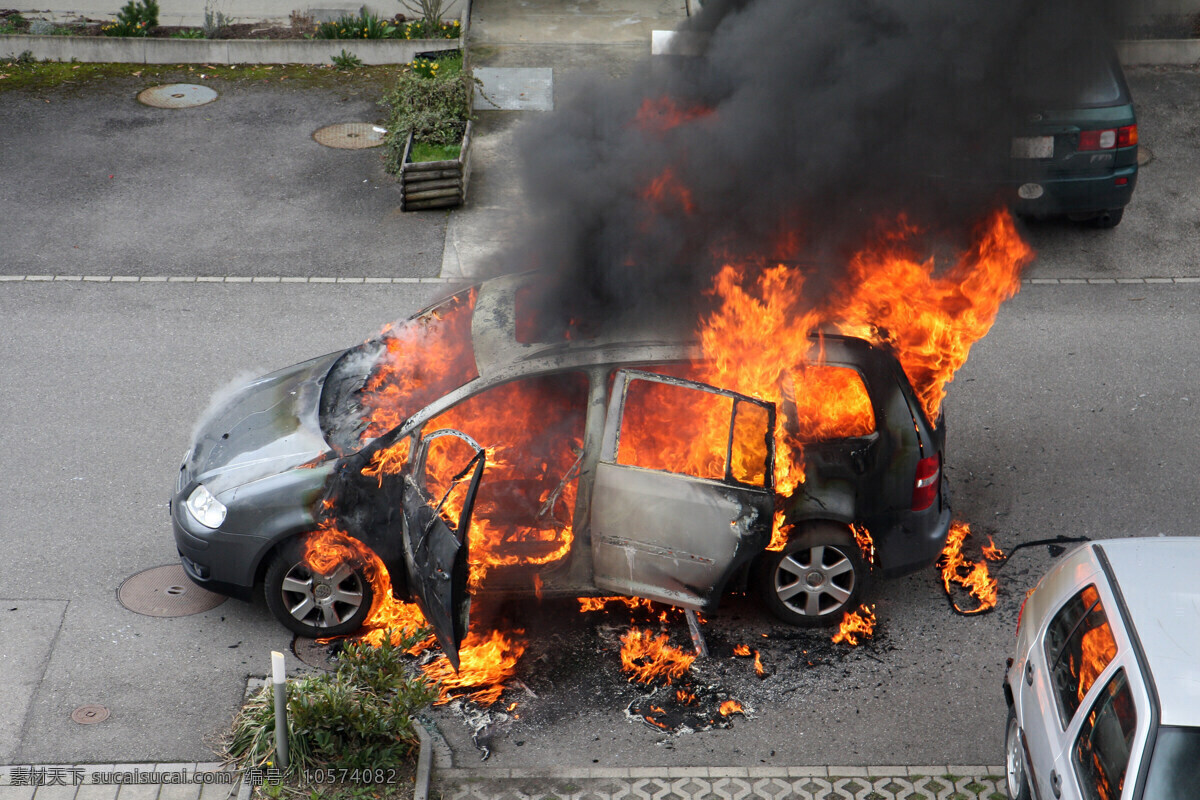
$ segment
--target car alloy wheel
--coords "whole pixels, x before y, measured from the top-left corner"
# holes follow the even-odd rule
[[[1006,726],[1005,747],[1006,758],[1005,767],[1006,789],[1009,800],[1030,800],[1031,795],[1022,758],[1018,721],[1014,709],[1010,707]]]
[[[834,523],[817,523],[793,530],[782,551],[767,551],[760,562],[758,580],[760,592],[768,608],[779,618],[793,625],[811,627],[839,624],[845,612],[853,609],[861,593],[867,571],[862,555],[847,526]]]
[[[373,599],[372,588],[360,564],[340,562],[325,574],[316,570],[304,563],[299,543],[293,542],[282,549],[269,566],[264,581],[265,598],[271,611],[281,623],[298,634],[312,638],[338,636],[351,633],[359,629],[369,613]]]

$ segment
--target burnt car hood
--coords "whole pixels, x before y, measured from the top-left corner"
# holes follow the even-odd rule
[[[230,397],[215,400],[203,417],[184,466],[185,485],[193,480],[203,483],[215,494],[294,468],[318,458],[329,450],[320,427],[318,414],[323,383],[331,366],[342,353],[336,352],[277,371],[236,388]]]

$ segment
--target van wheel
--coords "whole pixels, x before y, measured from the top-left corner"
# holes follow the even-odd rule
[[[1010,706],[1007,720],[1005,740],[1005,774],[1006,790],[1009,800],[1030,800],[1031,795],[1020,746],[1019,727],[1014,708]]]
[[[273,615],[285,626],[299,635],[311,638],[335,637],[352,633],[360,628],[370,611],[373,599],[373,590],[360,564],[345,562],[337,564],[327,573],[318,572],[307,565],[302,558],[302,537],[285,544],[276,555],[265,573],[264,584],[265,600]]]
[[[861,553],[848,527],[837,523],[818,523],[793,530],[782,551],[767,551],[759,563],[756,580],[763,601],[772,613],[789,624],[804,627],[832,626],[840,623],[844,614],[855,608],[866,579],[867,569]]]

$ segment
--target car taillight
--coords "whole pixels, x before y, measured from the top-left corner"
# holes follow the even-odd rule
[[[1137,144],[1138,137],[1136,124],[1115,129],[1085,130],[1080,132],[1077,150],[1084,151],[1109,150],[1118,147],[1127,147]]]
[[[922,511],[930,507],[938,495],[941,458],[940,454],[922,459],[917,464],[912,496],[911,511]]]

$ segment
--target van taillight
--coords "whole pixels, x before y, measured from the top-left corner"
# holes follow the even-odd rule
[[[922,511],[930,507],[938,495],[940,474],[941,455],[937,455],[921,459],[917,464],[912,496],[911,511]]]
[[[1078,146],[1078,151],[1091,151],[1112,149],[1118,147],[1129,147],[1138,143],[1137,125],[1122,126],[1117,129],[1091,130],[1080,131]]]

